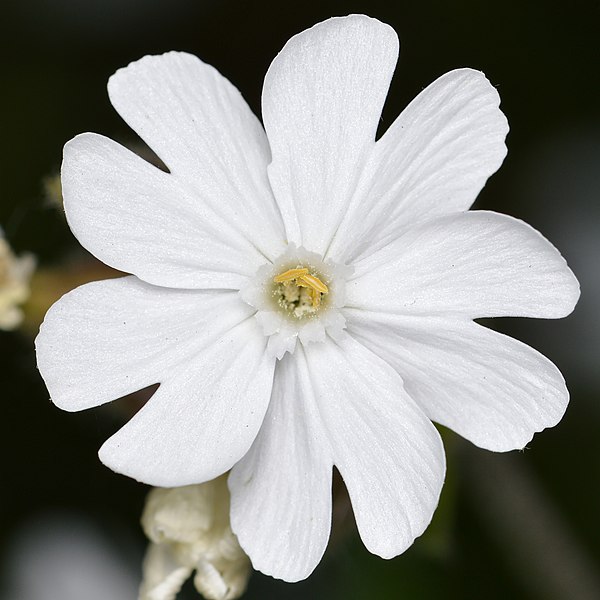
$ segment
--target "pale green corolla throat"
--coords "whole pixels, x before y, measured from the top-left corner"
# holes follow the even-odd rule
[[[324,342],[328,335],[334,339],[342,334],[346,322],[341,310],[345,301],[345,284],[351,272],[349,267],[324,260],[322,256],[290,243],[284,253],[271,262],[262,265],[240,291],[241,300],[256,309],[255,318],[264,335],[268,338],[267,353],[281,360],[285,354],[294,352],[298,341],[304,346],[313,342]]]
[[[273,278],[273,296],[278,306],[290,316],[300,319],[315,315],[320,309],[323,299],[329,292],[327,285],[320,279],[317,273],[311,273],[307,267],[296,267],[283,272]]]

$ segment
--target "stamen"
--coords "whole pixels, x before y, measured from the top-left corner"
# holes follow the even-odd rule
[[[328,288],[321,280],[316,277],[309,274],[303,274],[299,279],[298,284],[301,285],[304,283],[309,287],[318,292],[322,294],[328,294]]]
[[[308,268],[294,268],[296,269],[291,269],[273,278],[275,283],[281,283],[290,282],[300,277],[308,274]]]
[[[311,293],[312,305],[315,309],[319,307],[321,303],[321,292],[318,291],[314,289],[311,289]]]
[[[320,279],[315,276],[310,274],[308,268],[294,268],[286,271],[273,278],[274,283],[283,283],[286,287],[294,283],[299,287],[308,288],[310,295],[312,307],[316,309],[321,305],[321,295],[329,292],[327,285],[323,283]]]

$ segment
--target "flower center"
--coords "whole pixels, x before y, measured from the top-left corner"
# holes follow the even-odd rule
[[[275,259],[261,266],[240,291],[240,299],[256,309],[255,317],[268,341],[266,351],[280,360],[286,352],[293,353],[298,341],[303,345],[322,342],[329,336],[334,337],[345,329],[345,319],[340,309],[344,306],[345,283],[350,271],[349,267],[324,260],[321,256],[290,243],[285,252]]]
[[[318,311],[321,305],[323,296],[329,293],[327,285],[323,283],[316,273],[310,273],[308,268],[303,267],[289,269],[273,278],[273,295],[278,306],[290,316],[300,319],[313,315]]]

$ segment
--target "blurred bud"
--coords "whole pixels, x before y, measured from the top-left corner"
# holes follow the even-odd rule
[[[203,484],[168,489],[155,488],[148,495],[142,518],[142,526],[150,541],[143,567],[143,580],[138,600],[173,600],[183,584],[195,570],[194,583],[197,590],[208,600],[232,600],[240,597],[245,590],[250,573],[250,561],[243,551],[230,527],[229,516],[229,496],[226,475]]]
[[[19,326],[23,319],[23,312],[19,307],[28,297],[30,292],[29,287],[30,278],[35,268],[36,261],[33,255],[27,254],[20,257],[16,257],[0,230],[0,329],[11,330]]]
[[[105,265],[91,256],[81,253],[73,256],[66,260],[51,266],[43,266],[35,270],[31,279],[31,293],[25,305],[25,318],[23,325],[24,330],[33,335],[37,335],[39,327],[46,313],[52,304],[65,294],[77,287],[93,281],[118,277],[124,274]]]
[[[50,205],[62,211],[64,210],[61,179],[59,174],[57,174],[44,178],[43,185],[46,198]]]

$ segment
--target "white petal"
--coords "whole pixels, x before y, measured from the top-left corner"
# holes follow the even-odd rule
[[[193,358],[182,363],[135,416],[103,445],[99,453],[101,461],[115,471],[151,485],[163,487],[181,486],[208,481],[227,471],[246,454],[257,434],[266,412],[272,387],[274,363],[265,353],[266,339],[258,329],[254,319],[250,318],[228,332]]]
[[[143,566],[143,581],[141,586],[138,600],[174,600],[185,582],[191,575],[192,569],[180,564],[176,559],[170,545],[149,543]]]
[[[469,321],[430,317],[413,317],[349,310],[347,314],[349,332],[396,369],[403,379],[406,390],[431,419],[452,429],[478,446],[494,451],[505,451],[524,448],[535,433],[557,424],[566,410],[569,395],[560,372],[549,360],[525,344]]]
[[[266,172],[271,156],[264,129],[236,88],[214,68],[188,53],[170,52],[159,56],[147,56],[117,71],[109,80],[108,89],[112,104],[123,118],[164,162],[175,178],[190,185],[199,204],[203,204],[244,235],[272,259],[282,252],[283,236],[282,222],[271,191]]]
[[[324,253],[349,203],[364,164],[374,145],[377,127],[398,54],[398,39],[392,28],[376,20],[358,14],[347,17],[329,19],[291,38],[273,62],[265,78],[262,101],[263,117],[273,157],[269,170],[269,178],[284,219],[288,240],[320,254]]]
[[[505,139],[509,126],[499,107],[500,99],[496,90],[480,71],[460,69],[445,74],[430,85],[413,100],[376,144],[363,182],[364,188],[355,196],[352,209],[347,214],[328,255],[335,259],[351,262],[364,252],[369,253],[395,237],[419,220],[468,209],[474,201],[487,180],[500,166],[506,154]]]
[[[273,576],[291,582],[306,578],[314,569],[323,555],[329,536],[331,521],[331,487],[332,465],[329,448],[317,411],[305,358],[300,348],[293,356],[288,355],[277,364],[271,402],[261,430],[249,453],[232,470],[230,477],[232,527],[245,551],[251,558],[254,568]]]
[[[65,145],[62,172],[64,204],[69,225],[81,244],[102,261],[120,270],[132,273],[149,283],[178,288],[239,288],[265,261],[263,256],[241,233],[184,183],[155,167],[115,142],[96,134],[82,134]]]
[[[403,389],[402,380],[392,368],[354,339],[347,335],[337,340],[308,346],[305,350],[313,388],[332,448],[333,459],[347,486],[360,535],[368,550],[385,558],[396,556],[408,548],[427,526],[437,505],[444,477],[445,459],[440,437],[431,422]]]
[[[102,404],[168,378],[173,368],[185,361],[250,315],[251,311],[238,297],[236,292],[212,291],[180,291],[150,286],[132,276],[86,284],[68,293],[49,309],[36,341],[38,366],[54,403],[64,410],[77,411]]]
[[[562,318],[572,311],[579,296],[578,282],[557,250],[538,232],[523,222],[508,216],[486,211],[470,211],[433,219],[416,226],[385,247],[355,264],[355,279],[346,283],[347,306],[400,314],[462,314],[472,318],[502,316],[519,316],[549,318]]]

